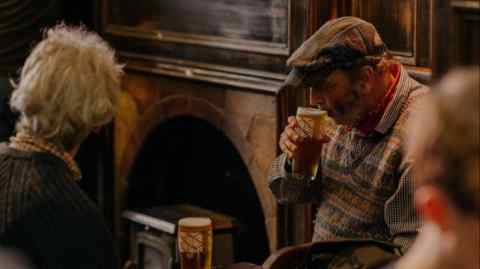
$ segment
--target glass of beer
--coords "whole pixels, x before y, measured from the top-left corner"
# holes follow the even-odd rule
[[[183,218],[178,221],[178,247],[180,255],[180,263],[181,269],[211,269],[212,257],[212,221],[208,218],[202,218],[193,217],[189,218]]]
[[[323,136],[332,137],[335,127],[334,121],[328,116],[326,111],[320,109],[307,107],[298,107],[296,116],[303,139],[301,152],[300,150],[297,155],[293,160],[292,170],[294,177],[313,180],[316,177],[321,156],[323,142],[319,141]]]

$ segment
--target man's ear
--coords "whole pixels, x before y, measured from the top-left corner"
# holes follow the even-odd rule
[[[372,67],[367,65],[365,65],[360,68],[358,75],[358,82],[360,86],[361,91],[360,94],[365,95],[370,95],[372,90],[373,90],[372,84],[374,79],[374,71]]]
[[[447,197],[443,193],[443,192],[433,186],[423,186],[416,190],[415,195],[415,200],[416,208],[419,214],[423,217],[425,221],[436,224],[442,231],[447,231],[451,229],[450,215],[448,210],[450,208],[448,204]]]
[[[360,68],[360,75],[359,79],[362,81],[367,82],[369,82],[374,79],[374,70],[372,66],[368,65],[365,65]]]

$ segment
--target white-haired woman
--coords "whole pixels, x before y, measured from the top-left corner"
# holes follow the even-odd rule
[[[101,213],[92,201],[88,199],[76,183],[82,176],[73,158],[83,140],[94,130],[109,122],[114,115],[119,92],[122,69],[115,59],[113,50],[97,35],[83,29],[59,25],[45,32],[45,37],[32,51],[22,68],[21,75],[10,100],[11,109],[18,111],[20,115],[17,125],[17,135],[10,139],[10,143],[0,144],[0,241],[2,245],[19,249],[32,260],[37,268],[118,268],[117,254],[114,249],[112,237],[105,224]]]

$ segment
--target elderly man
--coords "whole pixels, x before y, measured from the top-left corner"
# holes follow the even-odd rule
[[[373,25],[356,17],[343,17],[326,23],[291,56],[287,63],[293,68],[285,83],[285,87],[310,87],[310,106],[321,106],[339,124],[331,138],[321,137],[315,143],[323,143],[319,172],[314,180],[301,180],[291,176],[291,160],[303,155],[308,147],[304,142],[302,131],[295,117],[289,117],[287,126],[281,135],[279,145],[283,153],[273,163],[270,169],[269,184],[272,191],[279,201],[284,203],[299,202],[318,202],[318,208],[314,229],[313,241],[344,239],[373,239],[393,242],[407,249],[415,236],[419,225],[413,203],[413,188],[411,174],[411,161],[405,157],[401,150],[405,135],[405,127],[415,101],[428,92],[427,88],[411,78],[405,69],[389,55],[385,45]]]
[[[424,219],[424,224],[419,235],[409,252],[394,265],[384,268],[401,269],[419,268],[426,269],[444,269],[451,268],[480,269],[480,122],[480,69],[476,67],[471,69],[462,69],[448,75],[434,91],[435,95],[424,104],[412,123],[409,134],[407,153],[413,155],[417,161],[414,166],[417,189],[415,194],[416,200],[416,205]]]
[[[122,68],[115,59],[113,50],[97,35],[80,28],[74,28],[60,25],[45,32],[45,37],[33,50],[23,66],[18,84],[14,86],[10,104],[20,115],[16,128],[17,132],[10,142],[0,144],[0,244],[11,249],[15,249],[32,261],[36,268],[119,268],[117,256],[111,235],[103,219],[102,213],[80,188],[76,182],[81,179],[81,173],[73,158],[82,142],[90,133],[110,121],[114,116],[119,93]]]

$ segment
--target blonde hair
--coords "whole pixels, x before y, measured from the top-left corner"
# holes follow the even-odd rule
[[[419,185],[429,184],[441,188],[456,206],[468,214],[480,215],[480,170],[480,107],[480,70],[477,66],[473,68],[457,70],[447,75],[435,88],[433,96],[427,99],[415,116],[410,128],[409,146],[407,150],[415,157],[419,157],[422,162],[420,166],[423,177],[418,179]]]
[[[12,83],[15,89],[10,100],[10,104],[13,110],[20,112],[20,117],[16,127],[18,132],[45,139],[67,149],[81,142],[93,128],[106,124],[112,119],[115,113],[121,80],[122,66],[117,64],[113,50],[97,34],[87,31],[82,27],[71,27],[61,24],[44,32],[44,38],[32,51],[22,68],[18,84]]]

